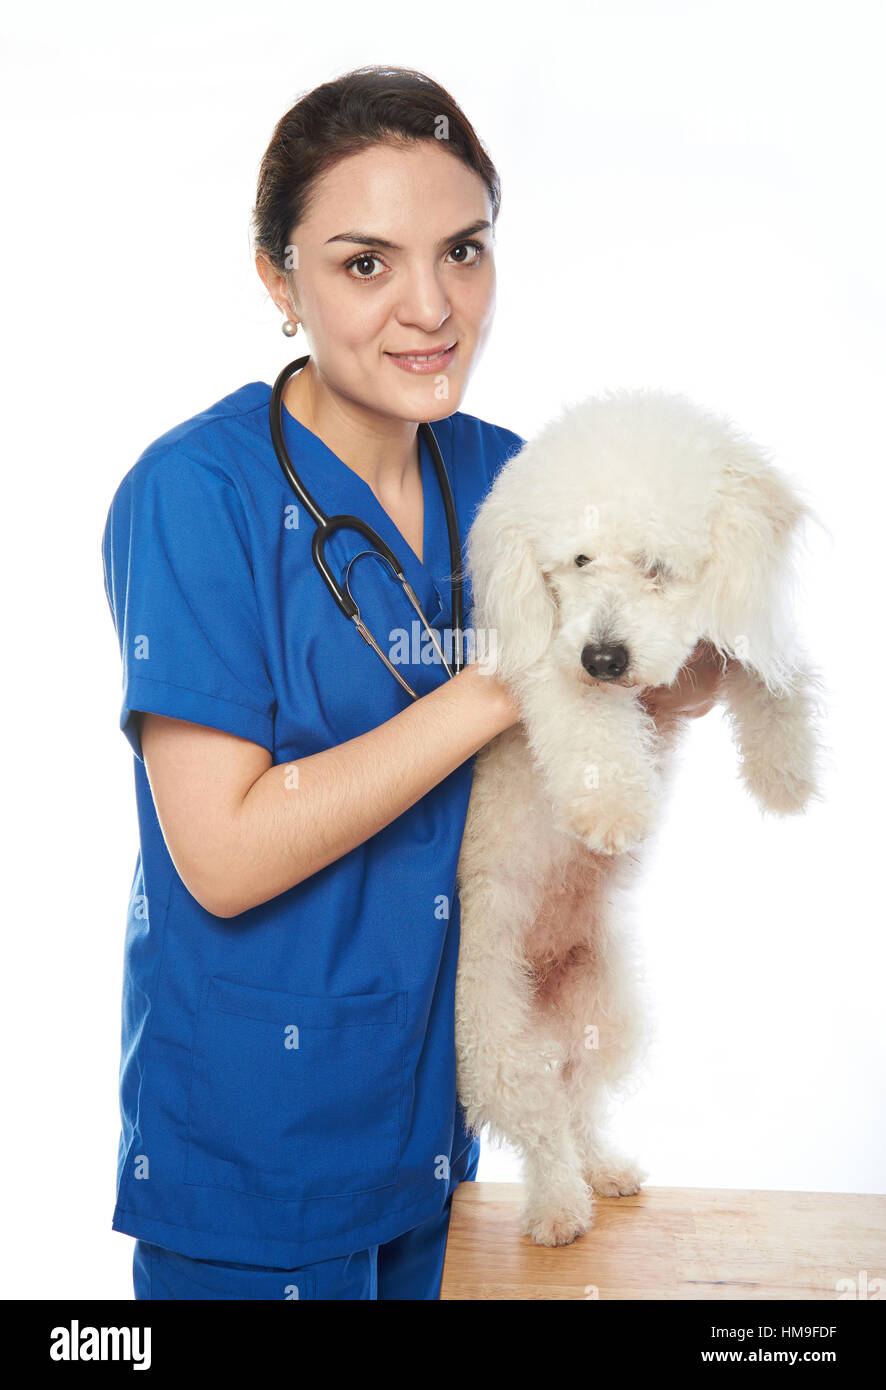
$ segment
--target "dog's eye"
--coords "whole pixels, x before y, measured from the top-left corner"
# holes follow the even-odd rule
[[[643,571],[644,577],[656,583],[660,583],[668,577],[668,568],[665,563],[657,560],[648,561],[642,557],[638,557],[636,562]]]
[[[589,557],[583,554],[581,554],[575,557],[575,564],[577,567],[581,567],[585,566],[591,562]]]

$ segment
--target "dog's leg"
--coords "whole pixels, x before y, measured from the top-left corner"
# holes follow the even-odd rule
[[[560,1076],[568,1097],[576,1144],[582,1159],[584,1179],[600,1197],[634,1194],[647,1174],[631,1159],[620,1156],[604,1136],[610,1100],[619,1087],[628,1081],[650,1038],[647,1016],[637,990],[637,966],[634,959],[635,945],[619,920],[613,899],[621,888],[629,887],[638,863],[589,855],[579,849],[568,869],[565,897],[573,896],[573,932],[580,940],[549,980],[545,993],[545,1006],[554,1022],[564,1057]]]
[[[814,698],[821,685],[818,675],[800,665],[793,672],[793,689],[780,696],[773,695],[753,671],[736,661],[730,663],[724,677],[720,699],[724,705],[741,758],[740,773],[745,786],[762,808],[780,815],[802,812],[810,800],[819,795],[817,761],[818,745],[814,721]]]
[[[648,1176],[648,1171],[643,1169],[633,1160],[622,1155],[597,1136],[586,1138],[586,1158],[584,1172],[587,1183],[598,1196],[609,1197],[633,1195],[640,1191],[642,1184]]]
[[[521,1229],[540,1245],[568,1244],[592,1225],[592,1207],[572,1129],[568,1101],[555,1064],[559,1056],[532,1005],[532,980],[518,949],[500,949],[510,935],[521,906],[511,901],[505,883],[491,881],[476,886],[462,901],[462,928],[455,1011],[458,1046],[458,1090],[469,1130],[477,1133],[485,1122],[495,1136],[518,1148],[523,1159],[523,1178],[526,1190]],[[476,913],[478,930],[463,927]]]
[[[470,804],[459,867],[461,922],[455,1009],[458,1091],[468,1127],[475,1134],[488,1123],[494,1136],[516,1146],[524,1161],[525,1198],[521,1230],[542,1245],[565,1245],[590,1228],[592,1221],[592,1197],[583,1179],[566,1097],[556,1067],[550,1066],[551,1040],[535,1005],[535,980],[525,955],[525,939],[537,912],[551,854],[546,815],[537,813],[538,776],[533,771],[522,734],[510,730],[482,751]]]
[[[621,999],[621,1014],[611,1008],[601,1025],[587,1026],[582,1043],[572,1049],[563,1077],[568,1093],[578,1147],[582,1157],[584,1179],[597,1195],[607,1197],[635,1194],[648,1175],[635,1160],[619,1153],[604,1134],[608,1124],[611,1089],[628,1072],[635,1059],[643,1026],[626,1000]],[[592,985],[575,1011],[600,1017],[605,987],[599,992]],[[612,1049],[611,1032],[618,1033],[618,1043]]]
[[[543,776],[557,826],[582,840],[588,850],[616,856],[640,842],[652,827],[661,783],[657,765],[658,739],[655,722],[632,691],[590,686],[546,665],[538,676],[531,672],[521,686],[520,699],[529,746],[534,759]]]

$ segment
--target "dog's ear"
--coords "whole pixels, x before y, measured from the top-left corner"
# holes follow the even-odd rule
[[[790,595],[792,541],[801,522],[815,515],[771,465],[761,450],[744,436],[736,436],[729,443],[729,455],[721,478],[718,501],[711,528],[712,552],[701,575],[700,632],[722,655],[735,658],[760,679],[774,695],[790,688],[792,679]]]
[[[479,656],[494,662],[496,676],[505,681],[517,677],[544,654],[553,636],[556,603],[524,528],[514,517],[514,511],[500,474],[493,488],[479,508],[469,532],[466,549],[473,596],[473,627]]]

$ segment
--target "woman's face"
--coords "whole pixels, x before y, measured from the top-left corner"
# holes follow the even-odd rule
[[[335,392],[370,411],[408,421],[433,421],[456,411],[490,330],[494,311],[495,287],[490,201],[484,181],[441,143],[423,141],[415,145],[377,145],[341,161],[318,180],[306,217],[294,230],[289,290],[294,314],[306,332],[317,375]],[[453,350],[409,368],[397,364],[396,356],[455,346]],[[276,289],[268,283],[276,303],[289,316],[283,277],[277,277]]]

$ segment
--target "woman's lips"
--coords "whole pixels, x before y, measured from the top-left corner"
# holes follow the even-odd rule
[[[436,373],[448,366],[453,359],[457,346],[457,341],[452,346],[432,355],[424,354],[416,354],[412,355],[385,353],[392,363],[402,370],[416,374]]]

